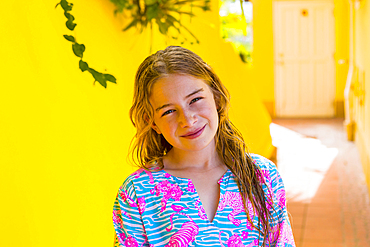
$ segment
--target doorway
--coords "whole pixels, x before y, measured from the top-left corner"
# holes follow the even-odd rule
[[[334,117],[335,111],[335,107],[334,103],[335,97],[335,32],[334,3],[330,1],[273,1],[274,41],[275,105],[275,109],[276,117],[290,118],[303,117]]]

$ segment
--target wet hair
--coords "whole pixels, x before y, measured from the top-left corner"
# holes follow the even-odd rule
[[[165,50],[161,50],[146,58],[139,67],[136,74],[135,81],[133,103],[129,113],[131,120],[137,131],[135,136],[131,144],[132,152],[132,158],[137,165],[142,168],[147,169],[153,165],[149,164],[156,164],[159,169],[163,169],[163,165],[162,158],[172,147],[161,134],[157,134],[152,128],[154,111],[149,101],[149,99],[153,85],[158,79],[173,74],[189,75],[202,80],[210,87],[213,93],[219,118],[219,126],[215,137],[217,153],[225,164],[234,175],[243,200],[244,207],[248,220],[263,236],[263,246],[265,246],[271,229],[269,221],[271,217],[268,207],[272,207],[272,202],[271,198],[266,197],[261,184],[263,175],[258,166],[256,166],[247,151],[247,148],[241,133],[231,122],[228,115],[230,97],[229,93],[211,67],[201,59],[198,55],[187,49],[176,46],[169,46]],[[254,225],[249,215],[246,202],[248,199],[251,203],[259,218],[259,222],[258,227]]]

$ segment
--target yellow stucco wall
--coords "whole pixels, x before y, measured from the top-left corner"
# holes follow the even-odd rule
[[[356,125],[356,137],[355,139],[361,155],[364,171],[370,192],[370,93],[370,81],[369,77],[370,73],[370,60],[369,56],[370,52],[370,5],[369,1],[361,1],[361,3],[354,8],[354,63],[356,72],[354,77],[353,86],[355,96],[353,104],[354,108],[354,114]]]
[[[272,0],[259,0],[253,2],[253,63],[252,72],[257,90],[259,93],[262,101],[267,102],[274,101],[274,66],[273,43],[273,17]]]
[[[75,0],[72,13],[76,18],[77,27],[73,33],[79,42],[85,44],[87,48],[84,57],[92,68],[114,74],[118,80],[118,85],[109,83],[106,90],[98,84],[93,87],[91,74],[83,73],[78,69],[78,60],[72,53],[71,44],[62,38],[62,34],[71,34],[64,25],[65,19],[61,8],[53,9],[57,1],[42,0],[17,2],[7,1],[2,4],[0,28],[0,48],[2,83],[0,94],[0,126],[1,130],[0,151],[0,193],[1,197],[0,212],[0,246],[50,247],[81,246],[110,246],[114,240],[111,219],[112,204],[118,187],[132,170],[126,161],[128,146],[134,131],[128,117],[128,112],[132,99],[132,85],[136,68],[149,52],[148,34],[138,35],[133,31],[125,33],[120,31],[127,21],[113,15],[114,6],[107,0]],[[232,97],[231,115],[235,123],[242,131],[251,151],[267,156],[272,152],[269,124],[271,120],[256,93],[251,73],[232,50],[231,45],[223,42],[219,37],[217,11],[213,11],[192,20],[191,27],[202,43],[194,46],[186,46],[199,54],[213,67],[230,90]],[[166,47],[164,43],[155,32],[154,50]],[[216,10],[218,2],[212,0],[212,6]]]

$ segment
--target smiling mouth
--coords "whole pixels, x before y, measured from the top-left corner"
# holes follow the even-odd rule
[[[185,135],[181,136],[182,137],[186,138],[191,139],[195,138],[201,135],[206,126],[205,124],[203,127],[199,129],[194,131],[195,132],[191,132]]]

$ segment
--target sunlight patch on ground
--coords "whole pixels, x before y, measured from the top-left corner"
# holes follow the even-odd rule
[[[308,203],[315,195],[318,189],[333,161],[338,154],[338,148],[329,148],[322,144],[320,140],[310,137],[308,137],[284,127],[271,123],[270,127],[270,131],[272,138],[272,143],[277,149],[278,169],[283,179],[286,190],[287,200],[303,202]]]

